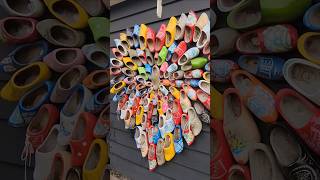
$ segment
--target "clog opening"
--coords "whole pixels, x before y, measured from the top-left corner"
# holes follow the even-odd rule
[[[313,114],[312,110],[307,107],[301,100],[294,96],[288,95],[282,98],[280,102],[280,108],[284,116],[284,117],[292,127],[296,129],[303,128],[309,121],[312,118]]]
[[[22,48],[15,52],[14,57],[15,61],[21,65],[26,65],[30,63],[40,59],[44,52],[43,53],[42,45],[37,43],[38,44],[35,44],[28,46]]]
[[[32,22],[29,21],[24,19],[6,19],[8,20],[4,21],[4,29],[5,29],[7,33],[16,38],[22,38],[27,36],[33,32],[33,26]]]
[[[72,140],[80,140],[84,138],[85,137],[86,121],[83,116],[80,116],[78,120],[79,121],[77,121],[72,134]]]
[[[311,36],[306,38],[304,45],[304,47],[309,56],[311,56],[312,59],[316,59],[319,63],[320,61],[320,36],[318,35],[313,35]]]
[[[100,84],[105,83],[106,86],[108,79],[109,79],[108,74],[107,72],[98,72],[100,73],[95,73],[92,78],[93,82],[97,84]]]
[[[85,167],[83,167],[87,170],[92,170],[96,169],[99,163],[101,156],[100,158],[101,148],[99,144],[94,144],[93,147],[89,153],[89,156],[86,163],[85,162]]]
[[[314,67],[299,63],[300,64],[296,64],[292,65],[288,71],[290,73],[288,77],[292,77],[292,81],[305,92],[308,94],[315,94],[314,89],[318,89],[316,88],[320,87],[320,70]]]
[[[79,82],[81,77],[81,73],[79,69],[80,68],[72,68],[72,69],[67,72],[67,73],[62,76],[59,82],[60,82],[60,86],[61,88],[67,90],[65,89],[70,89],[77,85]]]
[[[43,84],[42,86],[32,91],[26,96],[25,97],[22,101],[22,106],[27,109],[31,109],[38,105],[41,100],[43,100],[48,94],[48,89],[46,85],[47,84]]]
[[[58,15],[69,23],[74,23],[79,21],[80,16],[78,11],[74,4],[68,1],[56,1],[52,6],[53,11],[57,13]]]
[[[77,54],[76,50],[70,49],[64,49],[57,51],[56,55],[56,59],[57,59],[59,63],[66,64],[70,64],[75,61],[76,56],[77,58]]]
[[[50,29],[50,33],[53,39],[58,42],[62,44],[71,45],[75,44],[77,38],[76,36],[72,30],[62,26],[54,26],[54,27]]]
[[[49,120],[49,113],[47,109],[48,108],[41,108],[31,122],[29,126],[30,127],[30,131],[33,133],[37,133],[44,129],[45,129],[46,126]]]
[[[273,168],[277,168],[275,167],[273,167],[271,162],[267,155],[265,151],[258,149],[254,149],[250,157],[250,164],[252,179],[269,180],[273,178],[273,171],[272,173]],[[260,175],[263,174],[263,176]]]
[[[91,56],[91,60],[96,63],[100,65],[105,66],[107,65],[108,61],[109,58],[108,58],[107,54],[101,51],[96,51],[92,53]]]
[[[15,11],[19,13],[26,14],[24,13],[29,13],[31,9],[29,8],[32,6],[29,6],[30,0],[14,0],[16,1],[9,0],[5,0],[9,7]]]
[[[16,85],[19,86],[25,86],[29,84],[32,84],[35,79],[37,79],[40,73],[40,67],[36,65],[30,67],[25,69],[16,75],[13,80]]]

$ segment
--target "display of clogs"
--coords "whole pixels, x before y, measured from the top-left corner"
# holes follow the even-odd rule
[[[52,179],[99,179],[107,177],[110,170],[104,170],[109,162],[108,157],[108,135],[110,131],[110,106],[108,97],[110,89],[110,71],[120,76],[111,80],[112,85],[122,81],[126,78],[125,74],[135,75],[135,71],[129,69],[123,69],[125,66],[122,60],[129,49],[120,42],[117,47],[125,47],[120,51],[115,47],[111,52],[116,55],[116,59],[110,60],[109,47],[110,49],[110,23],[108,18],[103,14],[107,8],[107,1],[65,0],[20,0],[16,1],[2,0],[0,4],[6,16],[0,20],[0,41],[4,47],[10,45],[11,51],[0,60],[0,75],[10,76],[4,84],[0,92],[1,100],[17,102],[16,106],[8,119],[8,125],[14,128],[26,128],[25,146],[21,150],[21,159],[27,167],[34,157],[33,170],[33,179],[37,180]],[[119,100],[126,93],[126,87],[115,93]],[[109,69],[110,63],[114,65],[113,69]]]
[[[188,15],[182,14],[180,18],[170,17],[167,23],[161,24],[157,32],[144,24],[136,25],[132,28],[127,28],[127,35],[126,39],[123,32],[119,34],[119,39],[114,39],[117,48],[112,50],[115,58],[111,58],[111,73],[113,82],[110,91],[114,96],[113,100],[118,103],[118,108],[120,111],[120,118],[124,123],[124,129],[135,129],[135,136],[134,140],[141,153],[142,157],[148,156],[149,170],[154,171],[159,166],[164,165],[165,161],[171,161],[175,155],[181,153],[185,146],[191,146],[194,141],[200,136],[204,123],[210,123],[210,116],[208,112],[210,108],[210,73],[208,68],[209,60],[208,53],[203,55],[202,50],[210,41],[210,27],[209,16],[204,12],[198,19],[196,14],[191,10]],[[197,109],[193,108],[195,102],[200,103]],[[127,36],[132,36],[131,46]]]
[[[318,137],[319,101],[319,50],[318,46],[319,32],[319,18],[317,14],[319,10],[319,2],[308,0],[299,1],[289,0],[270,1],[262,0],[246,0],[238,1],[218,0],[212,1],[214,8],[210,8],[221,12],[216,13],[218,31],[214,26],[211,30],[211,63],[206,65],[205,70],[211,71],[210,78],[204,71],[203,76],[204,80],[198,80],[198,86],[193,86],[197,80],[193,79],[186,83],[195,88],[200,88],[196,91],[201,94],[198,98],[201,102],[205,102],[207,85],[208,78],[215,83],[210,86],[211,104],[211,121],[213,136],[211,150],[213,154],[211,158],[211,179],[258,179],[262,177],[269,180],[298,179],[303,176],[312,179],[318,179],[320,175],[319,165],[316,161],[319,157]],[[192,103],[201,120],[203,112],[199,103]],[[226,21],[227,25],[218,26],[220,20]],[[187,117],[183,116],[183,123],[187,124]]]

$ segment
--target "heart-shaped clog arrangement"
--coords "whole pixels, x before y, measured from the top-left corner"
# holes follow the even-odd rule
[[[210,50],[209,46],[210,38],[210,22],[207,13],[202,13],[199,17],[191,10],[188,15],[184,14],[180,16],[179,20],[174,17],[169,18],[168,24],[162,24],[157,32],[144,24],[136,25],[132,28],[128,28],[126,33],[120,33],[119,39],[114,39],[115,46],[112,50],[115,58],[111,58],[111,74],[113,77],[111,81],[112,87],[109,93],[114,94],[113,101],[117,102],[117,108],[120,119],[124,121],[124,129],[135,129],[134,138],[137,146],[141,151],[141,155],[148,158],[149,166],[149,170],[152,171],[158,166],[162,165],[167,161],[172,160],[175,155],[182,152],[185,146],[190,146],[195,140],[202,130],[202,123],[210,123],[210,79],[209,68]]]

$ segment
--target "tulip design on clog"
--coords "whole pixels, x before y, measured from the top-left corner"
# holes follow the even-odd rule
[[[239,91],[233,88],[229,88],[224,93],[224,131],[232,153],[235,159],[238,163],[243,164],[247,163],[249,156],[249,151],[252,144],[260,142],[260,134],[256,125],[251,115],[245,107],[239,95]]]

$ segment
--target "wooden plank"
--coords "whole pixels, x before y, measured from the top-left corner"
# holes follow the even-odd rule
[[[131,162],[126,159],[122,158],[122,157],[115,154],[110,153],[110,160],[112,163],[110,166],[111,168],[120,172],[125,176],[129,177],[134,180],[145,179],[147,179],[168,180],[173,179],[166,176],[164,176],[156,172],[149,172],[145,167],[141,167],[140,165],[133,162]],[[143,174],[143,178],[142,176]]]
[[[124,145],[127,145],[133,148],[135,148],[135,144],[133,136],[134,132],[133,130],[127,130],[123,128],[125,126],[121,126],[121,129],[115,128],[112,124],[112,127],[110,135],[110,139],[116,142],[118,142]],[[210,153],[210,145],[209,147],[210,141],[210,133],[208,132],[203,132],[198,136],[197,136],[194,143],[190,146],[185,146],[186,150],[187,149],[209,155]]]
[[[115,47],[115,45],[113,41],[115,39],[119,39],[119,35],[121,32],[125,32],[127,27],[131,27],[134,25],[125,25],[127,26],[123,26],[122,29],[120,29],[117,31],[110,33],[110,47]],[[164,23],[167,24],[169,20],[170,16],[169,18],[164,18],[155,22],[152,22],[148,24],[148,27],[150,27],[157,32],[160,27],[160,25]],[[206,12],[207,14],[211,13],[209,11],[209,9],[203,9],[198,11],[195,13],[199,16],[202,14],[200,13]],[[179,18],[181,13],[175,17]],[[113,55],[111,51],[111,55],[113,58]],[[113,26],[113,23],[110,25]]]
[[[205,154],[188,149],[184,149],[182,153],[180,154],[176,154],[174,158],[170,163],[173,162],[180,165],[196,171],[198,171],[205,174],[209,174],[210,170],[209,168],[210,166],[210,156],[209,154]],[[141,157],[140,150],[136,148],[133,138],[128,144],[124,144],[118,141],[116,141],[112,139],[111,141],[110,139],[110,143],[113,144],[113,150],[110,150],[110,152],[115,153],[120,152],[122,148],[126,147],[138,152],[138,154],[139,158],[136,158],[134,162],[138,163],[139,164],[143,164],[145,160],[146,159]],[[121,157],[125,158],[127,157],[123,156]]]
[[[139,0],[139,4],[135,1],[128,1],[112,6],[111,11],[111,21],[113,21],[140,13],[147,10],[156,9],[156,1],[144,0]],[[168,4],[179,0],[163,0],[162,4],[165,6]]]
[[[162,18],[163,19],[167,19],[171,17],[172,16],[180,16],[181,13],[185,13],[190,11],[191,10],[192,10],[196,12],[200,10],[207,9],[209,9],[209,1],[207,0],[199,0],[195,1],[186,0],[182,1],[177,1],[173,3],[171,3],[163,7]],[[156,14],[156,10],[149,10],[144,12],[140,13],[124,18],[118,20],[111,23],[110,32],[113,32],[121,30],[125,28],[126,27],[131,27],[135,24],[139,24],[144,23],[148,25],[148,24],[156,22],[160,20],[157,16]]]
[[[209,176],[210,172],[204,173],[198,171],[198,170],[187,168],[189,167],[180,164],[179,165],[177,160],[175,160],[179,157],[177,155],[172,161],[168,162],[163,165],[156,168],[155,172],[160,173],[158,174],[166,175],[172,178],[177,179],[209,179]],[[140,152],[138,150],[119,145],[118,143],[111,141],[110,144],[110,156],[117,155],[129,161],[130,162],[136,162],[147,170],[148,169],[148,165],[147,158],[142,158]],[[205,165],[209,167],[210,167],[209,163]],[[209,162],[209,160],[211,158],[207,158]],[[194,161],[190,161],[194,163],[196,162]],[[182,156],[184,155],[179,155]]]

